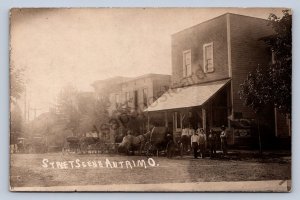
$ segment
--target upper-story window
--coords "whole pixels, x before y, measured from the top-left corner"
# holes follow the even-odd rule
[[[204,44],[203,47],[203,67],[204,67],[203,69],[204,73],[214,72],[214,68],[213,55],[213,43],[207,43],[209,44]]]
[[[147,107],[148,105],[148,90],[149,89],[145,88],[143,90],[143,101],[144,107]]]
[[[138,107],[138,101],[139,103],[138,98],[138,90],[135,90],[134,93],[134,108],[137,109]]]
[[[183,77],[187,77],[192,75],[192,70],[191,55],[191,50],[186,50],[188,51],[184,51],[183,54]]]
[[[130,93],[129,92],[125,92],[125,102],[127,105],[130,100]]]

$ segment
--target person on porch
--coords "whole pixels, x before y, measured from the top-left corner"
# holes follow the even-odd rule
[[[191,146],[193,150],[195,160],[196,159],[198,158],[198,151],[199,141],[199,137],[194,131],[193,134],[191,137]]]
[[[227,137],[226,128],[223,124],[221,128],[222,131],[220,135],[221,143],[221,148],[223,152],[224,157],[226,154],[227,156]]]
[[[210,129],[208,137],[208,143],[210,150],[210,158],[214,158],[216,155],[216,146],[217,138],[216,133],[211,130],[213,129]]]
[[[184,151],[190,151],[189,147],[190,143],[189,130],[188,128],[184,127],[183,127],[181,136],[181,140],[183,145]]]
[[[205,156],[205,148],[206,140],[206,136],[203,129],[201,128],[200,128],[198,133],[199,139],[199,146],[200,154],[201,158],[204,158]]]

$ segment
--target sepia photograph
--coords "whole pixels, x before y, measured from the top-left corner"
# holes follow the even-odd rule
[[[290,192],[292,188],[291,151],[292,123],[292,10],[288,8],[11,8],[10,13],[10,56],[10,158],[9,169],[10,191],[64,192]]]

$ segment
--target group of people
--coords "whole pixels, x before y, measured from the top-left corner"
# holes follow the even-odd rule
[[[210,157],[212,158],[216,156],[216,149],[218,140],[220,139],[221,143],[221,150],[223,151],[223,155],[227,155],[227,135],[225,126],[220,127],[222,130],[219,138],[217,135],[214,131],[210,130],[207,136],[202,128],[198,128],[195,132],[195,130],[191,128],[184,128],[182,131],[181,139],[183,144],[187,144],[190,142],[191,147],[193,150],[194,158],[198,159],[198,154],[202,158],[204,158],[206,149],[208,147],[210,151]]]

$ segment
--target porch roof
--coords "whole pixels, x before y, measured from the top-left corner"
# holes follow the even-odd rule
[[[227,80],[218,81],[196,85],[185,87],[178,88],[174,88],[170,89],[166,92],[154,102],[146,109],[143,111],[150,111],[148,112],[155,111],[168,110],[172,109],[185,108],[204,105],[203,104],[206,102],[226,85],[230,80],[231,79],[225,79]]]

